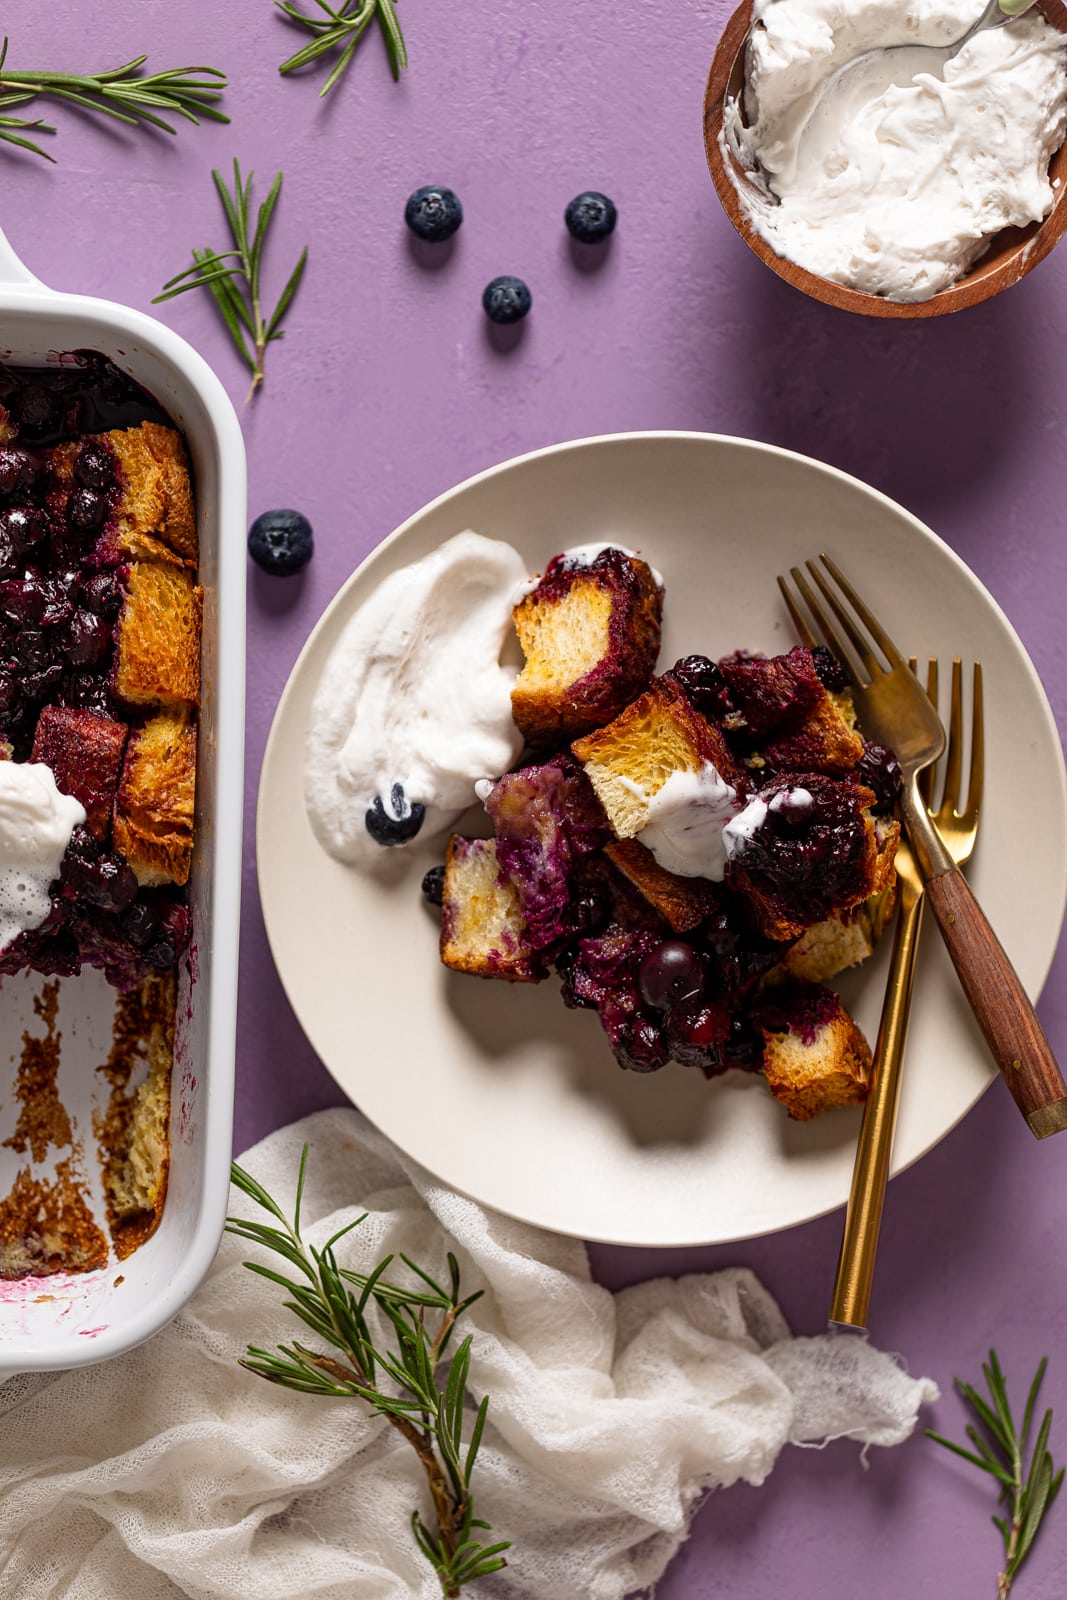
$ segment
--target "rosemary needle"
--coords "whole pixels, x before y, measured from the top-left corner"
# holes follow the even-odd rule
[[[1056,1472],[1048,1446],[1053,1410],[1045,1410],[1026,1466],[1027,1446],[1037,1399],[1047,1364],[1047,1357],[1041,1360],[1027,1397],[1021,1428],[1017,1427],[1009,1404],[1004,1376],[995,1350],[991,1350],[983,1369],[989,1399],[985,1398],[970,1385],[955,1379],[955,1387],[975,1415],[979,1426],[969,1425],[964,1429],[973,1451],[926,1429],[927,1436],[994,1478],[1000,1486],[999,1502],[1005,1507],[1005,1515],[992,1517],[1004,1544],[1004,1565],[997,1578],[997,1600],[1004,1600],[1030,1549],[1043,1519],[1058,1495],[1065,1474],[1062,1467]]]
[[[270,1223],[227,1218],[227,1231],[273,1252],[289,1265],[292,1276],[249,1260],[244,1266],[286,1290],[285,1304],[330,1350],[317,1352],[295,1341],[271,1351],[251,1345],[241,1365],[271,1382],[322,1398],[361,1399],[387,1420],[414,1449],[425,1475],[435,1513],[433,1530],[416,1509],[410,1522],[415,1541],[438,1575],[444,1597],[458,1596],[462,1586],[503,1568],[507,1540],[485,1545],[473,1534],[490,1526],[475,1517],[470,1480],[485,1426],[489,1400],[483,1396],[465,1445],[463,1435],[471,1337],[463,1339],[452,1356],[444,1384],[436,1376],[457,1322],[482,1291],[460,1298],[460,1275],[455,1256],[447,1255],[447,1288],[405,1255],[399,1258],[416,1280],[406,1287],[385,1279],[394,1255],[387,1256],[367,1275],[340,1267],[334,1247],[366,1218],[362,1215],[332,1236],[320,1250],[303,1243],[299,1219],[309,1153],[303,1146],[292,1222],[266,1190],[236,1163],[232,1166],[232,1183],[275,1221]],[[378,1328],[394,1340],[394,1349],[384,1348],[370,1321],[373,1312]]]
[[[229,225],[233,248],[219,252],[209,249],[192,249],[193,265],[169,279],[152,303],[160,303],[196,288],[209,288],[235,346],[253,376],[247,399],[263,384],[265,355],[268,344],[285,336],[282,321],[296,293],[304,273],[308,252],[305,246],[270,316],[264,314],[261,301],[261,272],[268,229],[281,192],[283,175],[278,172],[252,226],[252,171],[245,179],[235,158],[232,194],[218,170],[211,173]]]
[[[54,134],[56,129],[42,120],[8,115],[10,109],[47,96],[134,126],[149,125],[172,134],[177,131],[164,112],[196,124],[203,118],[225,123],[230,120],[216,105],[227,85],[226,75],[215,68],[198,66],[175,68],[153,74],[141,73],[148,56],[141,55],[120,66],[101,73],[85,75],[39,70],[15,71],[7,66],[8,37],[4,37],[0,52],[0,141],[29,150],[51,162],[54,158],[26,134]]]
[[[346,71],[367,28],[376,19],[383,38],[394,82],[408,65],[406,45],[393,0],[342,0],[338,6],[332,6],[325,0],[312,0],[320,15],[304,13],[292,0],[275,0],[276,7],[286,19],[313,35],[312,39],[280,65],[280,74],[286,75],[311,64],[334,51],[340,52],[320,90],[320,97],[325,96]]]

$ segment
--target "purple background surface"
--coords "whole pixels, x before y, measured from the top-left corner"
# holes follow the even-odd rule
[[[51,4],[13,13],[9,65],[97,71],[146,50],[157,68],[196,60],[228,69],[231,124],[148,138],[56,108],[55,166],[2,152],[2,226],[31,269],[54,287],[100,294],[144,308],[193,246],[224,242],[209,172],[237,156],[266,182],[279,166],[287,178],[267,263],[268,292],[282,283],[305,240],[311,263],[284,342],[271,347],[266,390],[242,415],[249,451],[251,512],[293,503],[314,521],[318,555],[302,579],[281,583],[251,571],[249,602],[248,793],[236,1147],[341,1096],[309,1048],[282,995],[265,942],[255,884],[253,801],[272,712],[300,646],[337,586],[386,533],[427,500],[475,471],[525,450],[570,437],[642,427],[685,427],[755,437],[814,455],[870,481],[926,520],[971,564],[1017,625],[1066,727],[1064,477],[1067,246],[1001,300],[947,319],[898,325],[850,318],[804,299],[756,263],[722,216],[706,172],[699,129],[703,79],[728,8],[724,0],[687,0],[670,8],[589,0],[401,0],[412,70],[396,87],[373,35],[335,96],[320,104],[314,82],[278,79],[276,64],[300,42],[264,0]],[[945,1396],[928,1420],[958,1437],[965,1418],[949,1387],[954,1373],[973,1378],[991,1341],[1020,1385],[1048,1349],[1047,1399],[1060,1407],[1059,1455],[1067,1454],[1067,1287],[1059,1212],[1067,1168],[1067,1139],[1035,1146],[997,1084],[965,1123],[891,1187],[873,1313],[874,1339],[941,1384]],[[943,1600],[992,1594],[999,1548],[986,1481],[920,1437],[859,1467],[855,1446],[788,1452],[762,1491],[739,1488],[710,1498],[658,1600],[866,1595],[873,1600]],[[837,1215],[761,1242],[679,1253],[594,1249],[595,1271],[608,1284],[741,1262],[759,1271],[800,1333],[822,1327],[841,1225]],[[400,221],[406,193],[425,181],[450,182],[465,200],[466,221],[452,248],[421,260]],[[586,186],[607,190],[620,205],[619,231],[596,269],[573,254],[560,220],[566,200]],[[160,314],[208,356],[240,403],[246,382],[206,295],[165,305]],[[513,349],[494,344],[478,304],[485,281],[501,272],[518,272],[531,284],[535,308]],[[1067,1509],[1050,1522],[1017,1589],[1031,1600],[1061,1600],[1067,1577]],[[1062,950],[1040,1010],[1055,1047],[1067,1057]]]

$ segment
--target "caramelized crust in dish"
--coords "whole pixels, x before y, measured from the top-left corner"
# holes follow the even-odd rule
[[[202,591],[189,571],[154,561],[134,562],[129,571],[127,594],[116,627],[115,661],[112,678],[113,690],[121,699],[136,705],[166,704],[196,706],[199,702],[199,651],[202,620]]]
[[[188,881],[193,841],[197,730],[186,713],[162,712],[131,733],[117,793],[114,817],[114,846],[132,868],[140,886],[150,886],[170,882],[183,885]]]
[[[50,706],[43,709],[38,720],[31,757],[32,761],[46,764],[52,769],[58,789],[78,800],[86,810],[86,828],[100,844],[107,844],[111,836],[112,813],[119,782],[128,731],[124,724],[102,714],[79,708]]]

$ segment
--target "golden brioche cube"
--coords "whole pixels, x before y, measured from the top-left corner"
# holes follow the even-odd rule
[[[863,1103],[870,1083],[871,1051],[859,1028],[834,995],[824,991],[826,1017],[803,1019],[782,1028],[764,1028],[763,1071],[772,1094],[784,1104],[792,1120],[807,1121],[834,1106]]]
[[[722,736],[693,708],[680,685],[668,676],[655,680],[651,687],[607,726],[572,743],[571,749],[583,766],[618,839],[633,838],[647,823],[649,802],[675,771],[699,772],[707,761],[730,783],[733,767]]]
[[[674,933],[685,933],[697,928],[713,910],[717,902],[715,890],[705,878],[680,876],[660,866],[653,854],[636,837],[609,842],[604,848],[604,853],[632,886],[666,921]]]
[[[199,555],[194,505],[187,458],[183,441],[176,431],[148,421],[134,429],[110,431],[100,436],[110,447],[118,462],[121,495],[115,516],[114,531],[122,554],[136,558],[179,559],[195,567]]]
[[[134,704],[198,704],[200,681],[200,641],[203,591],[188,570],[154,561],[135,562],[130,568],[127,593],[117,624],[112,686],[119,698]]]
[[[169,882],[185,884],[189,877],[193,840],[197,736],[196,726],[185,712],[161,712],[130,734],[115,804],[112,836],[115,849],[125,857],[142,887]]]
[[[485,978],[497,978],[515,982],[538,982],[546,975],[543,961],[528,947],[518,894],[512,882],[501,874],[494,840],[451,837],[445,860],[440,945],[441,961],[450,969]]]

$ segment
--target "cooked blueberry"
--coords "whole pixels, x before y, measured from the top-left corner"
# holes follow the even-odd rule
[[[482,299],[483,308],[490,320],[497,324],[506,325],[518,322],[529,313],[532,303],[531,293],[525,282],[517,277],[505,275],[493,279],[485,288]]]
[[[110,453],[102,446],[97,444],[85,444],[74,461],[73,472],[76,482],[85,488],[98,490],[108,487],[114,480],[114,460]]]
[[[153,904],[144,898],[138,898],[123,915],[121,921],[123,930],[132,943],[139,949],[145,949],[156,937],[160,928],[160,919]]]
[[[893,751],[877,743],[866,743],[863,754],[856,768],[856,778],[875,792],[878,809],[891,809],[900,791],[902,775],[899,763]]]
[[[311,524],[301,513],[290,509],[280,509],[266,512],[257,517],[249,533],[248,547],[251,557],[264,570],[274,575],[291,575],[301,570],[311,559],[313,552],[313,533]]]
[[[23,429],[32,435],[43,435],[53,430],[59,418],[60,404],[56,395],[42,385],[32,384],[20,390],[14,397],[12,410]]]
[[[716,662],[704,656],[692,655],[678,661],[670,671],[680,683],[694,706],[707,717],[725,716],[733,707],[724,675]]]
[[[729,1034],[730,1018],[723,1006],[707,1002],[698,997],[681,1002],[672,1008],[666,1020],[666,1036],[672,1057],[682,1065],[701,1069],[710,1077],[726,1069],[724,1048]]]
[[[25,452],[15,447],[8,445],[0,448],[0,494],[7,496],[30,487],[37,476],[37,468],[34,459]]]
[[[840,693],[848,687],[849,680],[847,673],[841,663],[826,646],[819,645],[812,648],[812,658],[816,673],[826,689],[832,693]]]
[[[638,1018],[619,1029],[614,1040],[614,1051],[619,1065],[626,1069],[638,1072],[650,1072],[660,1069],[669,1060],[669,1052],[661,1031],[654,1022],[645,1018]]]
[[[67,519],[78,529],[83,532],[93,532],[102,525],[107,511],[106,503],[102,495],[90,489],[83,488],[72,491],[67,506]]]
[[[100,664],[107,657],[111,644],[111,627],[104,618],[85,610],[77,610],[69,622],[68,653],[70,662],[76,667],[89,667]]]
[[[421,884],[421,892],[428,903],[438,906],[443,906],[445,868],[441,864],[430,869],[424,874]]]
[[[107,572],[98,572],[84,579],[81,585],[81,601],[86,608],[110,620],[115,620],[123,602],[123,593],[121,585],[115,574]]]
[[[682,941],[671,940],[661,944],[644,957],[639,969],[638,983],[642,998],[646,1004],[657,1010],[664,1010],[683,999],[699,996],[703,989],[705,977],[703,962],[698,952]]]
[[[413,192],[407,200],[404,213],[407,226],[419,239],[434,243],[442,242],[455,235],[463,220],[463,209],[458,196],[448,187],[431,185],[422,187]]]
[[[415,837],[421,828],[425,814],[425,807],[417,802],[411,804],[406,799],[402,785],[398,783],[392,786],[389,811],[384,805],[381,796],[376,796],[365,815],[365,826],[375,842],[384,847],[402,844]]]
[[[604,194],[592,190],[577,195],[568,205],[565,212],[565,223],[572,237],[583,243],[598,243],[609,237],[615,229],[618,214],[615,204]]]

